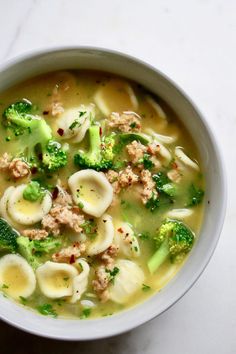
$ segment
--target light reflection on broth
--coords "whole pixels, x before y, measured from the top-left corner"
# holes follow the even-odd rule
[[[116,192],[120,188],[118,195],[114,193],[113,201],[105,212],[113,218],[113,224],[117,225],[121,222],[126,222],[131,226],[138,241],[141,253],[139,257],[126,257],[121,252],[107,253],[89,257],[86,253],[86,247],[96,239],[96,227],[97,219],[92,215],[83,215],[83,222],[77,217],[83,214],[83,205],[75,205],[70,197],[65,205],[56,205],[57,210],[53,210],[46,224],[42,222],[28,226],[19,225],[19,232],[32,239],[36,237],[23,230],[42,229],[45,234],[37,238],[38,246],[32,253],[33,257],[37,257],[37,264],[32,265],[35,269],[48,260],[61,263],[75,264],[78,259],[83,258],[89,266],[89,275],[83,278],[83,266],[76,265],[80,275],[78,292],[81,292],[81,297],[74,305],[70,301],[70,296],[55,300],[46,298],[37,286],[33,294],[24,300],[24,305],[40,311],[43,315],[51,315],[51,311],[46,312],[44,306],[48,303],[57,315],[69,318],[88,318],[110,315],[141,302],[162,289],[174,276],[184,262],[171,263],[169,256],[152,275],[147,263],[156,251],[154,238],[168,211],[175,209],[191,208],[194,212],[182,221],[198,236],[202,221],[203,207],[201,200],[203,195],[204,181],[201,171],[197,171],[175,159],[174,148],[180,145],[191,159],[200,163],[198,151],[191,137],[168,105],[159,98],[152,96],[140,85],[106,73],[80,70],[76,71],[55,72],[34,78],[10,89],[0,95],[1,113],[12,103],[26,99],[33,103],[33,114],[42,117],[52,129],[53,139],[61,143],[67,153],[68,159],[67,166],[54,172],[32,168],[33,163],[22,156],[26,163],[31,164],[31,174],[21,178],[13,178],[7,169],[1,168],[0,181],[0,192],[2,196],[6,188],[24,183],[29,184],[31,180],[37,180],[41,186],[51,192],[55,202],[58,191],[57,186],[69,193],[68,178],[81,168],[74,165],[74,156],[80,150],[88,151],[90,144],[87,133],[81,143],[71,143],[69,139],[62,139],[64,132],[58,125],[60,114],[66,110],[84,105],[95,104],[95,117],[91,117],[91,125],[99,125],[101,138],[115,132],[117,140],[118,134],[132,133],[137,134],[144,133],[144,138],[152,139],[141,146],[141,158],[134,162],[135,157],[127,152],[127,147],[134,139],[122,144],[118,139],[114,145],[115,157],[113,162],[114,180],[109,179]],[[120,275],[115,266],[117,259],[127,259],[135,263],[143,273],[143,281],[124,304],[119,304],[109,300],[109,289]],[[1,124],[0,129],[1,136],[0,157],[6,152],[14,158],[22,139],[28,139],[23,135],[16,137]],[[119,124],[109,129],[110,113],[115,112],[121,115],[127,111],[136,112],[140,118],[141,131],[136,120],[120,129]],[[98,197],[103,198],[103,190],[94,191],[96,184],[88,180],[79,189],[80,196],[90,203],[95,202]],[[13,283],[15,287],[20,287],[26,276],[17,269],[9,267],[7,273],[2,276],[5,285]],[[160,187],[148,185],[144,192],[145,183],[142,174],[143,169],[150,171],[151,177],[161,171],[167,181]],[[34,202],[23,199],[16,207],[30,215],[37,209],[39,201]],[[39,246],[45,235],[59,241],[60,245],[45,251],[45,247]],[[52,282],[54,289],[64,287],[69,278],[61,271]],[[167,138],[165,143],[154,139],[150,134],[150,127],[153,132],[168,137],[174,137],[173,142]],[[80,300],[90,300],[95,305],[88,312],[81,304]],[[162,145],[171,153],[171,162],[159,153]],[[127,167],[137,176],[137,181],[133,183],[132,177],[122,173]],[[101,292],[102,282],[98,275],[102,266],[106,287]],[[160,201],[148,207],[151,197]],[[11,297],[11,291],[2,285],[2,290]],[[124,242],[129,242],[129,235],[123,235]],[[163,113],[154,106],[152,100],[158,104]],[[20,248],[16,252],[27,258]],[[36,164],[42,164],[40,153]],[[129,275],[135,280],[136,275],[135,271]],[[104,140],[100,145],[103,150],[105,145]],[[147,160],[143,163],[144,153]],[[62,255],[60,251],[66,249]],[[164,184],[167,190],[162,189]],[[104,238],[109,237],[104,233]],[[82,243],[85,248],[80,248]]]

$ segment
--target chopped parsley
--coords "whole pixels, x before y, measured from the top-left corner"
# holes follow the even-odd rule
[[[133,122],[130,124],[130,128],[134,129],[136,126],[137,125],[136,122]]]
[[[10,287],[8,285],[4,284],[2,285],[2,289],[8,289]]]
[[[195,206],[201,203],[203,199],[204,195],[204,191],[202,189],[197,187],[193,184],[191,184],[189,188],[189,199],[187,205],[188,206]]]
[[[81,202],[79,202],[78,205],[80,209],[83,209],[84,208],[84,204]]]
[[[151,287],[145,284],[142,284],[142,291],[146,292],[147,291],[151,290]]]
[[[145,153],[143,156],[142,162],[144,166],[144,170],[145,169],[151,170],[154,166],[154,163],[151,161],[150,156],[150,155]]]
[[[26,305],[27,301],[27,299],[25,297],[21,296],[19,296],[19,298],[22,304],[25,305]]]
[[[91,219],[86,220],[81,226],[85,234],[92,239],[94,239],[96,237],[97,233],[97,225],[94,219],[91,218]]]
[[[88,308],[84,308],[82,311],[81,316],[80,314],[80,319],[84,319],[89,317],[91,314],[91,308],[87,307]]]
[[[75,119],[73,123],[69,126],[69,129],[72,130],[77,126],[80,126],[81,124],[79,120],[77,119]],[[83,116],[85,113],[86,115],[86,111],[80,111],[79,114],[79,118]]]
[[[149,240],[150,238],[150,233],[148,232],[141,232],[143,233],[139,233],[138,236],[141,240]]]
[[[114,267],[112,270],[106,269],[106,272],[109,273],[109,283],[110,281],[113,285],[114,283],[116,275],[120,272],[118,271],[120,271],[118,267]]]
[[[38,312],[42,314],[43,315],[47,316],[51,316],[55,318],[57,317],[57,313],[56,312],[52,306],[53,305],[49,304],[45,303],[46,304],[39,305],[37,308]]]
[[[152,197],[149,199],[145,205],[145,207],[151,211],[152,212],[154,212],[159,208],[160,204],[160,200],[157,196],[153,195],[155,194],[153,193]]]

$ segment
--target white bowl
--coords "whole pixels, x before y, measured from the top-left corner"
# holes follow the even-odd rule
[[[192,136],[199,149],[206,179],[205,214],[199,239],[186,263],[164,289],[144,302],[130,309],[109,317],[87,320],[70,320],[56,319],[44,317],[22,307],[8,299],[0,296],[0,315],[3,320],[23,330],[42,336],[67,340],[88,340],[102,338],[119,334],[132,329],[163,313],[186,293],[196,281],[208,263],[215,249],[223,223],[226,204],[226,185],[223,166],[216,142],[208,125],[198,109],[182,90],[177,87],[171,80],[154,68],[149,65],[129,56],[113,51],[87,47],[78,47],[74,48],[62,48],[30,54],[16,59],[0,66],[0,91],[31,77],[45,72],[62,69],[93,69],[106,71],[120,75],[136,81],[164,99],[170,105],[180,118]]]

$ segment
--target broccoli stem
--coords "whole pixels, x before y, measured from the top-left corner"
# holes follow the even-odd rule
[[[101,139],[100,136],[100,130],[99,126],[91,126],[89,129],[89,136],[90,146],[88,154],[89,157],[95,160],[99,160],[100,158]]]
[[[169,251],[168,240],[167,240],[163,242],[159,248],[150,259],[148,262],[148,267],[151,274],[152,274],[162,265],[169,255]]]

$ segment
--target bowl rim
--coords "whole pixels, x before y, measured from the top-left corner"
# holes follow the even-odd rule
[[[17,328],[38,336],[60,340],[64,340],[71,341],[76,340],[83,341],[100,339],[122,334],[150,321],[165,312],[184,296],[189,291],[199,278],[207,266],[211,259],[218,243],[220,235],[222,230],[226,212],[227,200],[227,184],[225,164],[219,146],[219,142],[217,142],[214,134],[209,124],[204,116],[197,106],[184,90],[174,81],[161,71],[148,63],[136,57],[117,50],[110,49],[102,47],[90,46],[68,46],[54,46],[43,49],[28,51],[14,57],[10,59],[4,60],[0,63],[0,74],[14,66],[28,60],[32,60],[44,55],[54,54],[67,51],[78,52],[89,51],[102,53],[106,55],[113,55],[122,59],[126,59],[148,69],[161,77],[171,85],[180,95],[184,99],[191,105],[203,125],[208,137],[210,140],[214,149],[215,156],[218,162],[220,172],[221,202],[221,208],[218,216],[217,225],[217,234],[211,244],[211,247],[208,251],[208,255],[205,260],[201,262],[201,267],[194,273],[194,277],[188,285],[183,288],[181,294],[177,294],[172,302],[163,308],[160,312],[152,314],[143,318],[139,318],[138,321],[132,323],[128,321],[122,323],[121,329],[112,330],[108,333],[99,334],[90,336],[71,336],[60,334],[52,334],[48,332],[31,328],[23,323],[19,323],[0,314],[0,318],[7,323]],[[95,322],[99,323],[101,318],[93,320],[88,320],[88,322]],[[124,313],[129,314],[130,310],[122,311]],[[146,303],[143,302],[138,305],[142,306]],[[62,321],[64,320],[59,319],[58,319],[52,321]],[[42,317],[42,318],[46,323],[46,318]],[[131,309],[135,310],[136,306]],[[71,320],[65,320],[66,322]],[[77,322],[79,320],[73,320]]]

